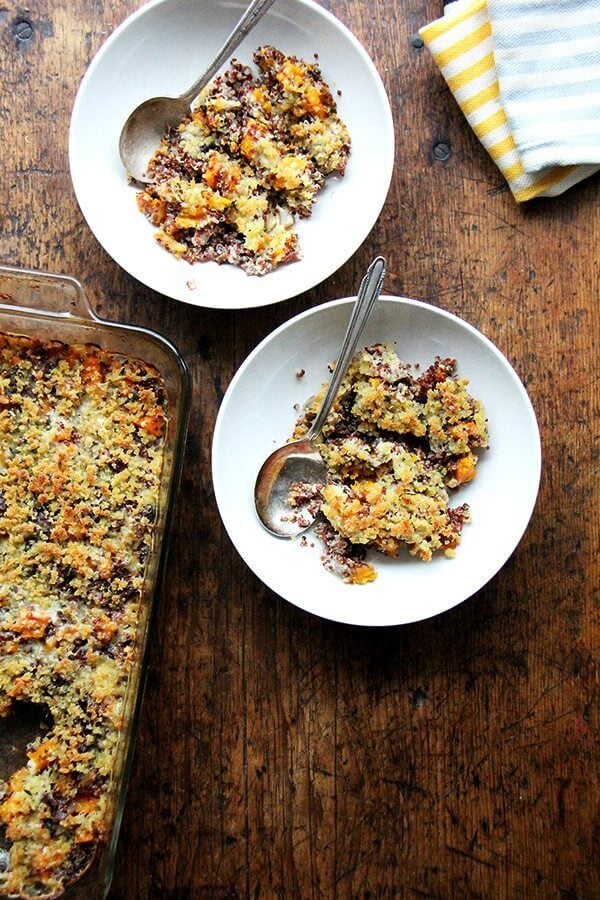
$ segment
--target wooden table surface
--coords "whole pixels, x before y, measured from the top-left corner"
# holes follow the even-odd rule
[[[115,898],[586,898],[600,897],[594,847],[597,784],[594,608],[598,583],[597,457],[593,438],[597,431],[600,178],[592,178],[558,198],[517,206],[496,168],[470,131],[427,52],[414,38],[418,27],[441,14],[441,0],[333,0],[326,5],[362,40],[382,75],[392,102],[397,136],[397,163],[388,199],[378,223],[356,255],[320,287],[278,305],[246,311],[214,311],[188,307],[145,289],[119,268],[97,243],[79,212],[68,172],[67,139],[71,104],[85,69],[112,29],[140,4],[135,0],[70,0],[65,4],[28,0],[28,6],[0,4],[2,160],[0,175],[0,262],[77,275],[84,282],[101,317],[158,328],[180,348],[191,368],[194,385],[191,425],[168,572],[150,657],[149,678],[111,896]],[[224,390],[249,351],[278,324],[321,301],[352,294],[367,263],[380,251],[388,260],[387,292],[413,296],[462,316],[497,344],[526,384],[539,419],[544,449],[541,493],[529,528],[511,559],[488,585],[459,607],[432,620],[397,628],[366,630],[320,621],[284,602],[263,586],[238,557],[220,523],[209,474],[212,428]]]

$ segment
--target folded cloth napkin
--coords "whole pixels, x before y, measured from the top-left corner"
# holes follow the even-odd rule
[[[600,169],[600,0],[455,0],[445,7],[443,17],[421,28],[419,32],[472,128],[500,169],[517,201],[521,202],[540,196],[556,196]]]

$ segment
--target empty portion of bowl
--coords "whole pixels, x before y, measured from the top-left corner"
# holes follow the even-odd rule
[[[404,552],[397,558],[369,555],[378,572],[376,581],[361,585],[347,584],[324,569],[320,559],[320,541],[309,531],[307,540],[279,541],[264,530],[254,509],[253,487],[259,467],[269,453],[291,435],[299,407],[329,379],[328,363],[335,357],[348,320],[351,299],[339,300],[312,309],[290,320],[267,337],[248,357],[231,382],[220,409],[214,433],[212,466],[215,494],[222,520],[236,549],[256,575],[275,592],[298,607],[325,618],[358,625],[397,625],[427,618],[454,607],[485,585],[508,559],[519,542],[533,512],[539,485],[541,461],[539,431],[531,402],[515,371],[493,343],[464,321],[444,311],[410,299],[389,297],[379,299],[360,342],[364,346],[376,342],[393,343],[401,360],[427,367],[436,356],[457,358],[457,376],[469,379],[469,393],[482,401],[489,421],[490,448],[481,454],[476,478],[453,496],[451,505],[469,503],[472,520],[466,524],[454,559],[439,555],[425,563]]]
[[[366,51],[343,24],[311,0],[278,0],[234,54],[242,63],[251,65],[254,50],[265,43],[319,66],[351,135],[352,148],[345,176],[330,175],[310,218],[300,220],[297,226],[302,258],[261,277],[249,275],[235,266],[205,262],[192,265],[171,255],[154,240],[154,228],[136,207],[136,188],[129,184],[119,156],[118,145],[121,128],[131,111],[145,98],[162,95],[178,95],[189,86],[218,48],[241,15],[245,4],[223,0],[155,0],[134,13],[110,36],[92,62],[80,86],[72,114],[69,143],[70,174],[81,210],[98,241],[120,266],[144,284],[169,297],[195,305],[216,308],[243,308],[271,304],[297,295],[319,283],[339,268],[363,242],[377,219],[388,192],[394,162],[394,138],[391,111],[383,83]]]

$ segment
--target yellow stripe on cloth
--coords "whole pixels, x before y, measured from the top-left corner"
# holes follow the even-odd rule
[[[531,186],[515,193],[515,199],[519,202],[524,202],[538,196],[543,195],[546,190],[571,175],[577,166],[565,166],[563,167],[557,167],[551,170],[548,174],[534,182]]]
[[[496,111],[477,124],[472,125],[473,129],[479,138],[481,139],[500,126],[507,123],[507,118],[503,109],[501,109]]]
[[[525,172],[502,102],[493,49],[493,35],[487,7],[487,0],[457,0],[447,6],[443,17],[421,28],[419,32],[471,126],[506,179],[516,200],[522,202],[541,196],[553,196],[590,174],[589,167],[579,166],[555,167],[542,173]],[[481,108],[483,117],[480,122],[476,114]],[[566,185],[559,186],[563,179]]]
[[[440,50],[436,55],[436,62],[441,69],[458,58],[491,36],[492,33],[489,21],[484,23],[473,31],[457,41],[445,50]]]
[[[525,173],[522,163],[519,161],[513,165],[504,169],[503,172],[504,177],[510,182],[513,182],[522,177]]]
[[[463,112],[467,117],[485,104],[498,99],[500,94],[498,81],[494,81],[494,83],[474,94],[468,99],[462,101],[460,105]],[[493,112],[504,112],[498,101]]]
[[[452,76],[447,79],[448,85],[453,93],[478,77],[495,68],[494,53],[489,53],[478,61]]]
[[[516,150],[516,145],[511,133],[509,133],[506,137],[486,148],[491,157],[496,161],[511,151]]]

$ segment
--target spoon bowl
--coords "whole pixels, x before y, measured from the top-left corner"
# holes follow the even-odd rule
[[[301,439],[284,444],[269,455],[259,470],[255,485],[254,496],[256,511],[261,522],[268,531],[278,537],[290,538],[300,535],[312,525],[318,513],[320,504],[315,502],[318,486],[325,483],[327,476],[327,468],[314,442],[325,422],[337,395],[342,380],[347,371],[359,339],[381,289],[385,273],[385,260],[378,256],[370,265],[362,281],[340,352],[322,403],[308,431]],[[305,495],[306,501],[295,506],[290,503],[290,494],[297,484],[301,495]]]
[[[268,530],[280,537],[293,537],[310,527],[315,517],[306,507],[299,510],[291,507],[289,499],[293,486],[297,484],[316,486],[325,482],[327,472],[325,464],[319,452],[310,440],[302,439],[280,447],[269,456],[259,471],[255,491],[255,503],[259,517]]]
[[[189,112],[190,104],[187,98],[155,97],[142,102],[129,116],[121,132],[119,143],[119,153],[124,166],[129,176],[139,183],[149,183],[153,180],[147,173],[148,164],[168,129],[178,124]]]

